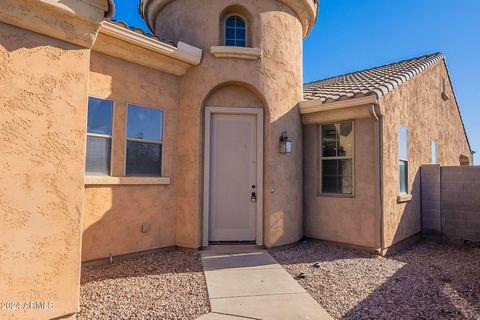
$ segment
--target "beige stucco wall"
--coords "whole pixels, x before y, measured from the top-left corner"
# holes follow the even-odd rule
[[[54,302],[54,309],[19,311],[0,309],[0,319],[49,319],[78,311],[78,293],[79,289],[81,224],[83,205],[83,178],[85,151],[85,128],[89,59],[89,50],[22,29],[0,23],[0,252],[0,301],[37,302]]]
[[[377,122],[371,119],[356,119],[354,123],[354,196],[320,195],[321,187],[319,183],[319,164],[320,144],[318,132],[318,125],[304,125],[304,197],[305,205],[304,228],[305,236],[313,238],[331,241],[374,249],[380,247],[380,212],[377,204],[378,184],[377,173],[378,158],[375,151],[376,145],[375,138]]]
[[[85,207],[82,261],[141,251],[175,245],[176,180],[177,117],[178,79],[173,76],[93,51],[91,61],[89,95],[114,101],[114,118],[112,164],[112,175],[118,177],[124,176],[126,133],[126,119],[127,103],[141,106],[162,109],[164,114],[163,176],[172,177],[171,185],[155,185],[151,186],[139,185],[87,186],[85,190]],[[150,224],[150,231],[142,234],[142,226],[145,222]]]
[[[176,176],[177,186],[177,222],[176,241],[177,245],[187,247],[199,247],[201,243],[203,181],[203,111],[206,97],[221,84],[234,83],[248,87],[259,96],[266,110],[266,126],[264,172],[265,181],[264,196],[264,242],[268,247],[294,242],[302,237],[302,142],[300,117],[296,105],[302,98],[302,48],[303,36],[301,23],[290,9],[278,1],[268,0],[250,0],[242,1],[242,5],[251,15],[253,35],[252,46],[264,50],[261,60],[247,60],[235,58],[216,58],[209,53],[211,46],[220,44],[220,18],[226,7],[239,3],[233,0],[210,0],[206,6],[204,1],[176,0],[165,7],[158,16],[156,35],[182,41],[204,49],[204,55],[201,65],[188,72],[180,81],[179,91],[178,138],[178,166],[189,170],[179,170]],[[285,129],[293,142],[294,152],[286,155],[278,153],[279,137]]]
[[[461,154],[471,157],[470,152],[452,90],[449,81],[445,64],[440,62],[400,87],[379,101],[385,109],[383,138],[384,206],[384,239],[386,248],[421,231],[420,204],[420,165],[431,163],[431,140],[438,140],[438,163],[442,165],[459,165],[459,158]],[[398,124],[404,124],[409,129],[409,189],[413,196],[411,202],[397,203],[399,191],[398,156]],[[441,96],[441,78],[443,74],[447,80],[447,88],[451,99],[444,101]]]

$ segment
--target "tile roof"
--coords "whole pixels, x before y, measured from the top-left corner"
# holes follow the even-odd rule
[[[129,26],[126,22],[113,19],[109,18],[105,19],[105,20],[116,25],[135,32],[139,34],[147,37],[160,42],[177,47],[177,45],[175,42],[163,39],[161,39],[157,36],[151,33],[147,32],[146,32],[142,29],[134,27]]]
[[[387,65],[347,74],[309,83],[304,85],[304,100],[311,100],[321,99],[322,103],[337,101],[360,97],[375,95],[380,98],[392,91],[397,87],[406,82],[425,70],[443,60],[444,56],[440,53],[436,53]]]

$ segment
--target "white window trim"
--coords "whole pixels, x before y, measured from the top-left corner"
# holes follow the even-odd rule
[[[88,95],[88,102],[91,98],[99,100],[103,100],[111,102],[112,106],[112,116],[111,114],[112,131],[111,135],[88,133],[88,113],[89,103],[87,102],[87,126],[86,131],[87,141],[89,136],[94,137],[105,138],[109,138],[111,142],[110,151],[110,169],[108,175],[96,174],[87,172],[85,167],[85,176],[109,177],[113,176],[113,155],[114,145],[115,139],[114,141],[115,123],[116,123],[115,118],[115,114],[116,106],[114,101],[109,99],[96,96]],[[86,140],[85,151],[86,152],[87,142]],[[86,162],[86,153],[85,154],[85,164]]]
[[[356,143],[355,126],[355,120],[348,120],[346,121],[342,121],[331,123],[327,123],[321,124],[317,126],[317,141],[316,145],[317,147],[316,152],[318,161],[317,166],[317,172],[316,176],[317,184],[317,196],[328,197],[337,197],[354,198],[356,189],[355,186],[355,147]],[[324,157],[322,147],[323,137],[322,130],[322,126],[329,125],[333,125],[341,124],[344,123],[352,123],[353,138],[352,153],[352,157]],[[352,160],[352,193],[327,193],[323,192],[323,168],[322,164],[324,159],[333,160]]]
[[[229,18],[234,17],[238,17],[242,19],[244,21],[245,25],[245,47],[241,47],[244,48],[249,48],[249,39],[248,34],[249,30],[248,21],[244,16],[238,13],[231,13],[226,15],[223,22],[223,45],[227,47],[227,39],[226,35],[227,31],[227,27],[226,23]],[[237,39],[229,39],[232,40],[237,41]],[[239,47],[237,46],[232,46],[235,47]]]
[[[126,177],[158,177],[156,178],[164,177],[164,145],[165,135],[166,113],[164,109],[160,108],[150,107],[139,104],[128,103],[126,104],[125,123],[125,134],[124,157],[124,161],[123,176]],[[138,142],[145,143],[157,144],[161,145],[161,155],[160,159],[161,163],[160,170],[160,176],[152,175],[144,175],[140,176],[132,175],[127,176],[127,147],[128,141]],[[159,111],[163,113],[162,122],[162,126],[161,130],[162,138],[160,142],[151,140],[142,139],[128,138],[128,112],[129,106],[137,107]]]

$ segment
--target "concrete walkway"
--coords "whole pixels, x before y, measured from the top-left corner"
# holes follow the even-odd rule
[[[197,319],[199,320],[235,319],[310,320],[323,320],[332,319],[328,314],[273,258],[267,251],[261,250],[249,251],[251,252],[231,253],[208,251],[202,253],[202,260],[212,312]]]

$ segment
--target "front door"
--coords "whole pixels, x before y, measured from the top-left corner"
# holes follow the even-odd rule
[[[256,241],[258,191],[258,135],[259,127],[258,114],[209,112],[209,132],[206,136],[209,140],[209,155],[208,186],[208,235],[209,241],[221,242],[226,241]]]

